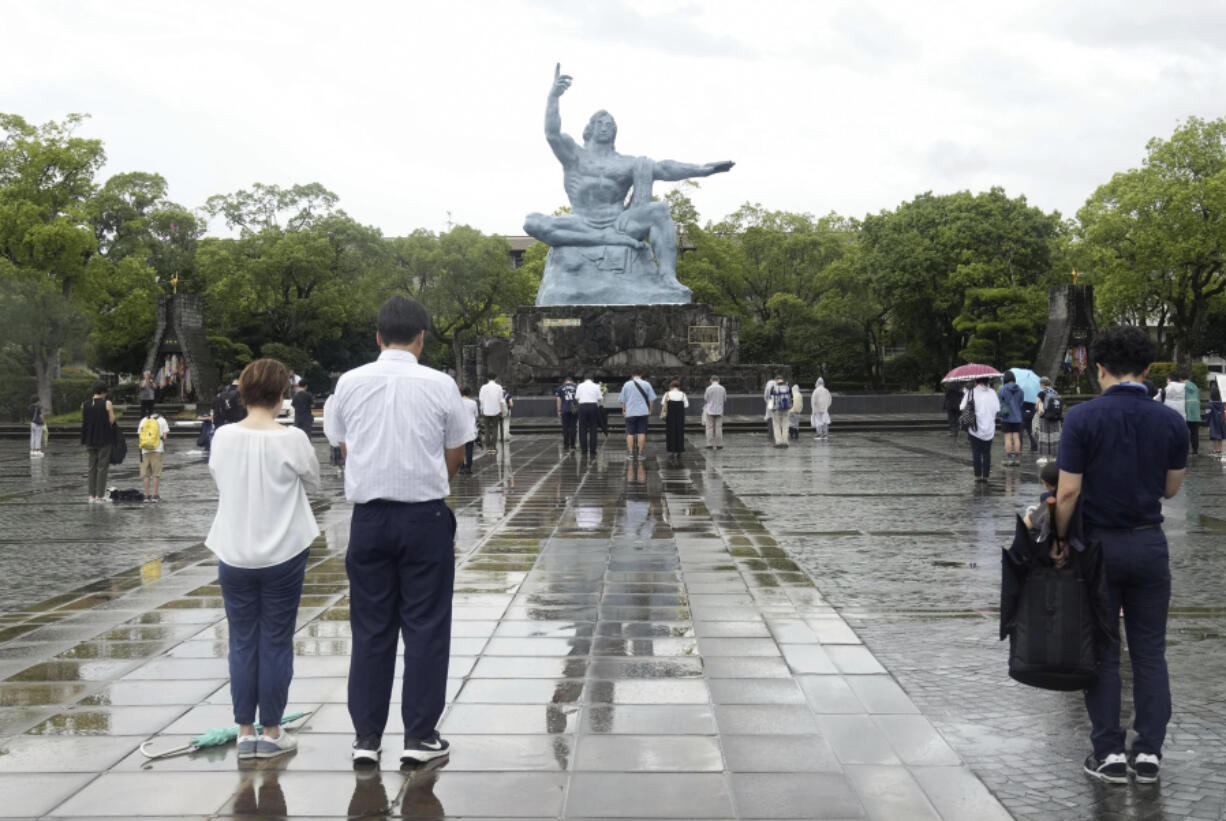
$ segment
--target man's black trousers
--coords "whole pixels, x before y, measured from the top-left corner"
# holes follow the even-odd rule
[[[571,448],[575,447],[576,439],[576,430],[578,414],[574,412],[568,412],[564,411],[561,413],[562,431],[564,448]]]
[[[454,553],[455,517],[442,500],[417,503],[378,501],[354,504],[346,563],[350,584],[351,659],[348,686],[348,707],[357,736],[382,736],[388,717],[398,637],[403,634],[405,667],[402,692],[402,716],[406,740],[427,739],[434,731],[444,709],[449,656],[455,557]]]
[[[595,453],[597,446],[597,431],[601,426],[601,415],[599,406],[595,403],[585,403],[579,405],[578,421],[579,431],[579,446],[582,451]]]

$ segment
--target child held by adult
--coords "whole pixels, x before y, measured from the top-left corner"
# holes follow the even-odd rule
[[[297,740],[280,728],[293,672],[293,633],[310,544],[320,534],[305,492],[319,487],[320,469],[315,453],[304,430],[276,422],[289,381],[288,370],[274,359],[260,359],[245,367],[237,383],[247,414],[243,420],[216,430],[208,464],[219,492],[218,511],[205,543],[219,558],[219,579],[229,627],[229,665],[235,721],[239,725],[238,758],[273,758],[297,749]],[[254,727],[257,709],[263,730],[257,737]]]

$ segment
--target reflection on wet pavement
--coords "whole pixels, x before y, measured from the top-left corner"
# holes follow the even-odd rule
[[[269,762],[236,762],[233,746],[147,763],[136,748],[151,736],[163,747],[231,719],[225,658],[227,635],[212,556],[195,543],[179,544],[133,569],[104,567],[31,603],[19,598],[0,618],[0,788],[22,815],[88,816],[665,818],[1006,818],[1007,814],[941,733],[822,593],[843,590],[849,570],[814,566],[807,544],[859,552],[869,538],[922,539],[916,531],[946,533],[928,516],[914,516],[950,498],[938,482],[914,483],[912,498],[878,492],[881,469],[869,457],[849,466],[847,485],[797,448],[779,457],[796,475],[770,474],[760,437],[745,436],[718,454],[688,453],[683,465],[562,454],[554,438],[520,437],[496,458],[479,458],[472,477],[456,477],[451,500],[458,520],[456,587],[448,705],[440,727],[455,749],[435,767],[401,772],[392,749],[379,770],[351,772],[348,757],[351,728],[345,704],[350,643],[344,562],[349,512],[333,474],[316,504],[323,536],[312,546],[295,641],[295,675],[288,708],[314,711],[300,726],[298,753]],[[953,527],[975,553],[953,568],[918,560],[931,573],[981,572],[992,564],[1001,525],[986,513]],[[173,478],[196,511],[179,519],[177,535],[202,533],[210,495],[203,464],[182,461]],[[69,504],[70,491],[49,486],[43,493],[76,529],[94,511]],[[92,526],[101,543],[158,525],[111,518]],[[814,528],[815,489],[849,494],[826,506]],[[903,567],[885,566],[881,583],[910,587]],[[23,792],[25,781],[53,775],[40,793]],[[965,591],[954,591],[947,609],[963,611]],[[385,738],[401,734],[395,708]],[[970,595],[975,618],[989,605]],[[871,600],[867,591],[852,603],[862,611]],[[794,515],[777,521],[777,504]]]

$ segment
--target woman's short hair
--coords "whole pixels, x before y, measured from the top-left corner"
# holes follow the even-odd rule
[[[239,396],[245,406],[279,409],[288,387],[289,373],[285,366],[279,361],[267,357],[253,361],[245,367],[239,377]]]
[[[108,389],[107,384],[103,381],[96,381],[92,386],[91,390],[93,395],[104,395],[108,393]]]
[[[680,384],[679,380],[674,379],[670,383],[670,389],[675,388],[679,388]]]

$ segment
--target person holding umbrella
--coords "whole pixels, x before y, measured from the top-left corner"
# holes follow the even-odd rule
[[[973,403],[975,421],[973,426],[968,431],[968,439],[971,446],[975,481],[985,483],[989,480],[991,463],[991,450],[995,432],[996,416],[1000,409],[1000,403],[996,393],[990,386],[990,376],[984,375],[976,378],[974,387],[966,393],[961,403],[960,410]]]
[[[1023,429],[1029,438],[1031,453],[1038,452],[1038,441],[1033,430],[1033,422],[1036,412],[1038,395],[1041,389],[1040,378],[1035,372],[1029,369],[1016,367],[1008,369],[1014,376],[1017,384],[1022,390],[1023,394],[1022,403]]]
[[[1004,432],[1005,455],[1004,462],[1006,466],[1015,466],[1020,464],[1020,434],[1023,421],[1023,391],[1017,384],[1013,371],[1006,371],[1003,376],[1004,383],[999,392],[1000,407],[1002,412],[1001,421]]]

